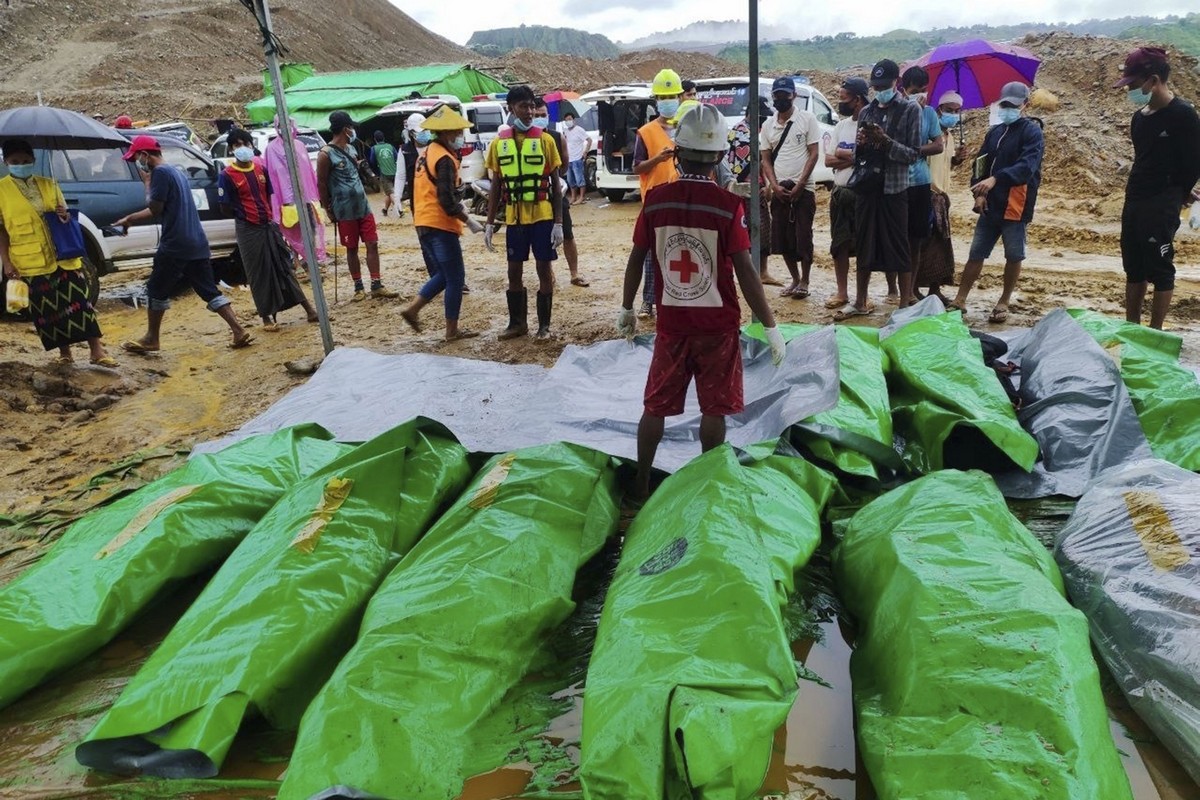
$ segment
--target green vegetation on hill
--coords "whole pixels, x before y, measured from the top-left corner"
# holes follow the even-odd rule
[[[763,43],[760,47],[760,64],[763,71],[833,70],[872,63],[881,58],[890,58],[899,62],[915,58],[943,43],[979,38],[997,42],[1012,41],[1029,34],[1057,31],[1079,35],[1099,35],[1125,39],[1144,39],[1173,45],[1184,52],[1200,57],[1200,14],[1194,13],[1185,18],[1171,17],[1162,20],[1148,17],[1129,17],[1113,20],[1093,20],[1072,24],[1026,23],[1002,26],[983,25],[918,32],[900,29],[879,36],[859,37],[849,32],[828,36],[817,36],[806,40]],[[748,63],[747,45],[734,44],[722,50],[718,56],[737,63]]]
[[[555,53],[592,58],[614,58],[620,54],[619,48],[605,36],[572,29],[536,25],[502,28],[475,32],[467,43],[467,47],[482,55],[494,57],[504,55],[516,49],[524,48],[545,53]]]

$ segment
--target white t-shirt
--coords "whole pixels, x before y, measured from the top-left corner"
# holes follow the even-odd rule
[[[822,133],[820,124],[813,113],[795,107],[789,120],[792,124],[787,139],[772,162],[777,180],[798,180],[804,170],[808,157],[808,146],[813,143],[819,146]],[[765,152],[770,153],[779,141],[789,121],[780,123],[777,113],[763,121],[762,129],[760,133],[760,148]],[[815,182],[811,175],[805,187],[809,191],[815,192]]]
[[[584,159],[586,155],[585,147],[589,138],[587,131],[577,124],[573,127],[568,128],[564,126],[562,133],[568,152],[567,163],[578,161]]]
[[[855,150],[858,126],[858,122],[851,117],[840,120],[835,128],[831,141],[827,147],[827,155],[833,155],[835,150],[842,149]],[[851,168],[833,170],[834,182],[836,186],[846,187],[853,169]]]

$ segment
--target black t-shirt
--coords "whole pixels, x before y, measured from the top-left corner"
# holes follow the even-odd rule
[[[1178,193],[1181,204],[1186,200],[1200,175],[1200,117],[1191,105],[1176,97],[1166,106],[1150,114],[1145,114],[1140,110],[1134,113],[1130,128],[1135,155],[1127,186],[1126,196],[1133,199],[1157,196],[1174,191]]]

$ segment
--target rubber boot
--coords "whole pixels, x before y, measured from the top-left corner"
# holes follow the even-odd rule
[[[539,339],[547,338],[550,333],[550,325],[552,312],[553,298],[553,294],[544,294],[539,291],[536,295],[536,309],[538,321],[538,329],[535,337]]]
[[[528,296],[526,288],[519,290],[510,290],[506,292],[506,296],[510,318],[508,327],[498,335],[498,340],[508,340],[528,334],[527,316]]]

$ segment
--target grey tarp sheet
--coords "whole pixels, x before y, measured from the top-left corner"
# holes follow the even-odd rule
[[[1152,459],[1135,462],[1108,471],[1090,486],[1056,540],[1055,555],[1072,601],[1088,618],[1093,642],[1133,707],[1195,780],[1200,781],[1200,476],[1165,461]]]
[[[1133,460],[1153,457],[1116,363],[1065,310],[1057,309],[1042,319],[1029,331],[1011,340],[1009,353],[1004,357],[1021,365],[1019,393],[1024,404],[1018,414],[1020,423],[1038,442],[1042,457],[1030,473],[1012,472],[995,478],[1005,497],[1023,499],[1060,495],[1080,497],[1089,482],[1106,469]]]
[[[330,354],[313,377],[228,437],[199,446],[195,452],[215,451],[247,436],[303,422],[320,422],[341,441],[365,441],[399,422],[420,415],[443,422],[471,452],[502,452],[559,441],[573,442],[622,458],[636,458],[636,434],[654,338],[643,335],[631,344],[623,340],[607,341],[584,347],[568,346],[551,369],[421,354],[382,355],[358,348],[339,348]],[[743,447],[780,436],[789,426],[837,404],[839,387],[838,355],[834,329],[827,327],[790,342],[784,362],[776,369],[766,345],[743,336],[745,411],[728,419],[727,442]],[[670,418],[654,465],[671,473],[699,454],[698,433],[699,409],[693,385],[683,415]]]

